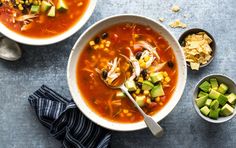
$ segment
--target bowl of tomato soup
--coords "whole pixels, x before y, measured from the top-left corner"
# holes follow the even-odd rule
[[[96,4],[96,0],[31,0],[33,1],[25,0],[16,0],[12,1],[6,0],[2,0],[0,3],[0,33],[13,40],[20,43],[31,45],[46,45],[55,43],[63,40],[69,37],[78,31],[87,21],[91,15],[94,9]]]
[[[118,89],[111,89],[105,84],[112,84],[121,77],[125,77],[124,84],[137,103],[143,110],[147,114],[152,116],[157,123],[167,116],[174,108],[180,99],[184,90],[187,76],[185,57],[181,48],[178,42],[172,34],[163,26],[157,22],[147,17],[135,15],[118,15],[106,18],[96,23],[86,30],[77,41],[72,50],[69,58],[67,70],[67,78],[70,91],[74,100],[78,107],[90,120],[99,125],[112,130],[123,131],[130,131],[142,129],[146,127],[142,116],[132,103],[122,91]]]

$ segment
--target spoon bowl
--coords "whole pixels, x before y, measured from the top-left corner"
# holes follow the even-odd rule
[[[5,60],[11,61],[15,61],[19,59],[22,55],[22,52],[18,44],[15,42],[7,38],[0,35],[0,58],[4,59]]]

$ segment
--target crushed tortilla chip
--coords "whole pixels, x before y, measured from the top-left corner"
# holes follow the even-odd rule
[[[176,21],[170,23],[169,26],[173,28],[186,28],[187,26],[188,25],[184,23],[177,19],[178,20],[174,20]]]
[[[210,44],[212,41],[212,39],[204,32],[198,32],[200,33],[188,35],[185,39],[185,44],[183,48],[186,59],[186,61],[190,63],[190,66],[192,70],[199,70],[199,68],[201,64],[205,64],[210,60],[212,56],[211,57],[212,50],[210,46]]]
[[[166,20],[164,18],[160,17],[159,20],[160,22],[164,22]]]
[[[199,70],[200,64],[198,63],[190,63],[190,66],[192,70]]]
[[[171,9],[173,12],[177,12],[180,11],[180,7],[177,5],[173,5]]]

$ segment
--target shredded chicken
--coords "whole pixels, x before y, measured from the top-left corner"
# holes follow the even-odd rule
[[[114,60],[108,63],[108,69],[110,69],[107,74],[107,76],[104,80],[109,84],[110,84],[116,79],[120,76],[121,73],[119,72],[117,72],[118,64],[119,66],[120,59],[116,57]],[[102,72],[102,71],[97,68],[95,69],[101,76]]]
[[[144,50],[142,53],[141,57],[139,58],[142,59],[143,59],[147,56],[151,57],[150,58],[146,63],[146,68],[150,67],[156,58],[156,57],[153,56],[153,53],[147,50]]]
[[[164,63],[156,63],[149,67],[149,71],[154,72],[162,71],[161,70],[163,67],[164,69],[164,65],[165,66],[167,62],[162,62]]]
[[[19,22],[23,22],[23,24],[21,28],[21,31],[24,31],[30,29],[32,25],[31,24],[31,23],[35,17],[36,18],[40,16],[36,14],[26,14],[28,15],[23,15],[16,18],[15,20]]]
[[[156,53],[156,48],[150,45],[148,42],[144,41],[138,41],[138,42],[134,44],[134,48],[138,48],[142,47],[148,50],[154,54],[159,61],[160,59],[160,58],[157,52]]]
[[[26,21],[31,20],[34,18],[39,17],[39,15],[35,14],[26,14],[28,15],[23,15],[16,18],[16,21],[22,22]]]
[[[141,69],[138,61],[135,57],[133,53],[129,47],[126,48],[129,50],[129,54],[130,54],[129,58],[122,54],[120,55],[122,56],[131,63],[133,68],[133,72],[130,78],[128,79],[132,80],[136,77],[138,77],[140,75],[141,71]]]

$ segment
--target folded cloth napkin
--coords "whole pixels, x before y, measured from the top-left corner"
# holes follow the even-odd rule
[[[36,91],[33,95],[29,96],[29,101],[31,105],[35,110],[37,116],[40,122],[45,126],[50,129],[50,134],[62,142],[63,147],[68,148],[105,148],[109,147],[109,143],[111,138],[111,135],[109,131],[100,127],[92,122],[88,119],[79,111],[74,102],[66,99],[61,96],[46,86],[44,84],[40,89]]]

